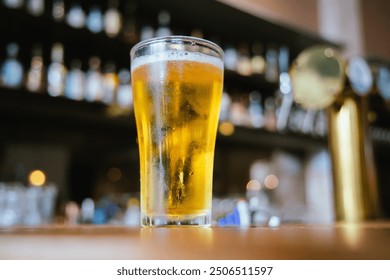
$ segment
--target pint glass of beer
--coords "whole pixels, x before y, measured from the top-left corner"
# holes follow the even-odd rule
[[[170,36],[143,41],[134,46],[131,51],[131,70],[134,105],[139,147],[141,190],[141,223],[143,227],[174,226],[209,226],[211,218],[212,188],[214,153],[223,83],[223,51],[214,43],[198,38],[182,36]]]

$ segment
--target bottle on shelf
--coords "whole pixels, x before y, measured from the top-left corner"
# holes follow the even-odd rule
[[[75,100],[82,100],[85,86],[85,75],[83,71],[81,69],[81,61],[79,60],[73,60],[71,63],[71,67],[66,77],[65,84],[65,97]]]
[[[261,96],[260,92],[256,91],[252,91],[249,95],[249,101],[250,101],[248,109],[249,116],[250,118],[251,126],[255,128],[261,128],[264,124],[264,117],[263,110],[261,102]]]
[[[75,225],[79,224],[80,214],[80,209],[79,205],[75,202],[73,201],[69,201],[65,206],[65,223],[68,225]]]
[[[228,121],[230,118],[230,114],[232,101],[230,95],[225,91],[224,90],[222,97],[220,110],[219,119],[220,122]]]
[[[33,186],[26,188],[25,195],[25,203],[24,207],[26,212],[23,218],[23,224],[26,225],[30,226],[34,226],[42,224],[42,218],[41,214],[39,210],[41,194],[40,193],[40,189],[38,189],[38,187]]]
[[[104,29],[107,35],[108,36],[112,38],[112,37],[116,37],[120,32],[122,28],[122,17],[118,9],[118,1],[116,0],[110,0],[109,3],[109,7],[105,13],[104,16]]]
[[[308,110],[307,110],[304,117],[303,122],[300,129],[302,133],[307,134],[312,134],[314,131],[315,119],[317,110],[310,109]]]
[[[126,1],[124,5],[125,5],[124,10],[124,21],[122,31],[122,37],[124,41],[124,42],[128,43],[132,45],[139,41],[138,35],[139,37],[139,35],[136,28],[136,12],[137,6],[135,2],[131,1]]]
[[[95,204],[93,200],[90,198],[85,198],[82,202],[80,211],[80,215],[81,223],[86,224],[92,224],[93,222],[95,208]]]
[[[323,137],[327,135],[327,118],[326,114],[324,110],[318,110],[316,116],[314,123],[313,134],[316,135]]]
[[[230,118],[231,122],[235,125],[240,126],[250,127],[251,123],[249,113],[247,109],[248,105],[247,104],[247,100],[245,100],[240,95],[240,97],[233,99],[231,106],[230,114]]]
[[[102,102],[108,104],[112,104],[115,100],[115,95],[117,90],[118,84],[118,78],[116,73],[115,64],[111,62],[107,62],[104,68],[103,79],[103,95]]]
[[[278,63],[279,67],[279,89],[278,93],[281,100],[280,108],[279,108],[277,116],[277,127],[278,131],[283,131],[287,128],[289,116],[294,102],[294,97],[292,93],[291,79],[289,73],[289,50],[287,46],[282,46],[279,51]]]
[[[169,26],[171,18],[169,11],[163,10],[159,12],[158,17],[158,27],[156,31],[156,37],[161,37],[168,36],[172,35],[172,32]]]
[[[65,16],[65,9],[64,0],[53,0],[52,7],[52,16],[55,21],[63,21]]]
[[[132,107],[133,101],[132,94],[132,90],[130,82],[131,75],[130,77],[130,71],[127,69],[123,68],[118,72],[119,84],[117,92],[117,99],[116,101],[119,106],[130,110]]]
[[[288,128],[290,131],[297,132],[301,132],[302,126],[303,123],[305,118],[306,112],[303,108],[298,105],[294,103],[291,109],[288,120]]]
[[[44,0],[27,0],[26,6],[27,10],[31,15],[36,16],[41,16],[44,14],[45,8],[45,4]]]
[[[127,207],[127,208],[124,214],[123,220],[123,224],[127,226],[129,226],[138,227],[140,224],[140,211],[139,200],[135,198],[131,198],[128,200]]]
[[[154,37],[155,36],[155,32],[152,26],[148,24],[143,26],[142,27],[140,31],[140,40],[142,41],[150,39]]]
[[[249,49],[247,44],[245,43],[241,43],[238,49],[238,55],[237,68],[237,72],[241,75],[246,76],[250,76],[252,73],[252,68],[251,61],[249,55]]]
[[[73,3],[70,8],[67,15],[66,16],[66,21],[68,25],[74,28],[81,28],[85,27],[86,20],[86,16],[84,11],[79,3]]]
[[[275,98],[272,96],[265,98],[265,103],[264,122],[264,127],[269,131],[270,131],[274,132],[276,129],[277,118],[276,117],[276,105]]]
[[[4,6],[9,7],[7,8],[17,9],[21,8],[23,6],[24,2],[23,0],[4,0],[2,1]]]
[[[278,53],[275,47],[271,45],[267,48],[266,55],[266,62],[265,77],[267,81],[272,82],[277,82],[279,77],[278,64]]]
[[[45,71],[43,59],[42,54],[42,49],[41,45],[35,45],[33,48],[32,52],[32,56],[30,68],[27,73],[26,86],[27,89],[32,92],[42,93],[44,91],[45,83]]]
[[[1,68],[1,76],[0,74],[2,84],[4,87],[13,88],[20,88],[23,82],[24,70],[22,64],[18,59],[19,45],[13,42],[7,45],[6,49],[7,57]]]
[[[233,45],[229,44],[228,44],[224,50],[224,60],[225,68],[229,70],[236,71],[237,69],[238,60],[238,56],[236,48]]]
[[[67,71],[66,67],[64,66],[63,59],[64,52],[63,45],[59,43],[55,43],[52,48],[51,55],[51,63],[48,68],[48,74],[47,88],[49,95],[54,96],[60,96],[64,95],[65,83],[65,79]]]
[[[85,95],[84,97],[88,102],[101,101],[103,98],[103,79],[100,67],[101,61],[100,63],[100,58],[96,57],[91,57],[89,60],[89,68],[86,75],[85,91]]]
[[[93,33],[98,33],[103,31],[104,27],[104,20],[102,12],[99,6],[92,6],[89,11],[87,18],[86,23],[87,28]]]
[[[258,74],[263,75],[265,71],[265,60],[263,54],[263,46],[261,43],[257,42],[255,42],[252,46],[252,53],[251,62],[252,70],[253,74]]]

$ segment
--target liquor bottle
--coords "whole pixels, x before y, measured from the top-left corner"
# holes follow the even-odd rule
[[[278,60],[279,72],[280,73],[288,73],[289,69],[289,48],[286,46],[281,46],[279,50]]]
[[[263,47],[261,43],[257,42],[252,45],[252,56],[251,60],[252,68],[252,72],[255,74],[259,74],[263,75],[265,70],[265,60],[263,56]]]
[[[132,45],[139,41],[138,34],[136,26],[136,14],[137,6],[135,2],[133,1],[125,1],[124,6],[124,21],[122,31],[122,37],[123,41]]]
[[[85,26],[86,18],[85,12],[83,10],[80,4],[78,3],[73,3],[70,8],[66,17],[66,21],[68,25],[74,28],[82,28]]]
[[[22,7],[24,3],[24,1],[22,0],[3,0],[4,7],[5,6],[9,8],[16,9],[17,9]]]
[[[279,77],[278,68],[278,54],[276,49],[274,46],[270,46],[267,48],[266,55],[266,63],[265,76],[267,81],[272,82],[277,82]]]
[[[89,102],[100,101],[103,99],[103,79],[100,68],[100,59],[97,57],[91,57],[89,61],[89,68],[86,75],[85,94],[84,98]]]
[[[249,98],[250,102],[248,110],[251,124],[251,126],[256,128],[260,128],[262,127],[264,123],[264,119],[263,110],[261,103],[261,96],[260,92],[256,91],[254,91],[249,94]]]
[[[54,20],[56,21],[60,21],[64,20],[65,15],[65,11],[64,0],[53,0],[52,9],[52,15]]]
[[[40,188],[31,186],[26,189],[25,194],[25,202],[24,204],[25,214],[23,218],[23,224],[26,225],[30,226],[34,226],[42,224],[42,218],[41,214],[39,210],[39,207],[41,195],[42,190]]]
[[[48,68],[48,79],[47,83],[48,91],[49,95],[54,96],[60,96],[64,95],[65,81],[67,70],[63,63],[63,44],[57,43],[52,46],[51,59],[52,61]]]
[[[247,105],[242,98],[238,98],[234,100],[233,100],[230,109],[231,107],[230,115],[230,119],[233,124],[239,126],[250,126],[250,121],[249,114],[247,109]]]
[[[80,209],[79,205],[75,202],[73,201],[69,201],[65,206],[65,223],[68,225],[75,225],[79,223],[80,213]]]
[[[106,33],[109,37],[116,37],[119,33],[121,31],[122,25],[122,18],[120,13],[118,10],[118,1],[116,0],[110,0],[109,3],[109,7],[107,11],[105,12],[104,17],[104,29]]]
[[[22,86],[23,80],[23,67],[21,63],[17,58],[19,50],[18,44],[14,43],[9,43],[6,47],[7,57],[1,69],[1,74],[2,82],[3,86],[10,88],[18,88]]]
[[[29,91],[42,93],[44,91],[45,81],[45,72],[43,60],[42,55],[42,47],[39,45],[37,45],[33,47],[31,63],[30,68],[27,74],[26,85],[26,87]]]
[[[224,60],[225,68],[229,70],[233,70],[233,71],[237,70],[238,58],[237,50],[235,49],[233,45],[228,44],[225,49],[224,52]]]
[[[280,106],[278,110],[277,119],[277,127],[278,131],[285,131],[288,125],[288,121],[294,102],[294,97],[292,93],[292,88],[291,81],[289,73],[289,50],[286,46],[282,46],[279,51],[278,61],[279,69],[279,91],[278,91],[281,102]]]
[[[28,0],[26,4],[27,11],[34,16],[42,16],[45,10],[45,5],[44,0]]]
[[[323,137],[327,135],[327,126],[328,128],[327,122],[327,118],[326,114],[324,110],[319,110],[317,113],[317,114],[314,125],[313,134],[316,135]]]
[[[238,51],[237,72],[241,75],[246,76],[248,76],[252,74],[252,68],[251,61],[249,57],[249,51],[248,47],[246,43],[241,43],[238,50]]]
[[[65,97],[75,100],[80,100],[83,98],[83,94],[85,83],[85,75],[83,71],[81,69],[81,61],[79,60],[73,60],[71,63],[71,68],[66,77],[65,84]]]
[[[276,116],[276,107],[275,98],[271,96],[265,99],[265,103],[264,122],[264,126],[267,130],[272,131],[272,132],[276,130],[277,119]]]
[[[140,31],[140,40],[142,41],[147,40],[153,38],[155,33],[153,28],[152,26],[147,24],[142,27]]]
[[[135,198],[131,198],[128,200],[127,207],[127,208],[124,214],[123,220],[123,224],[127,226],[139,227],[140,223],[140,213],[139,200]]]
[[[120,107],[125,108],[130,110],[132,107],[133,101],[132,94],[132,90],[130,82],[130,74],[129,70],[125,69],[121,69],[118,74],[119,82],[119,84],[117,92],[117,103]]]
[[[102,101],[107,104],[111,104],[114,102],[115,98],[115,94],[117,90],[118,84],[118,78],[116,73],[115,66],[112,62],[107,62],[104,69],[103,80],[103,97]]]
[[[220,111],[219,120],[220,122],[227,121],[230,119],[230,113],[232,101],[230,95],[225,91],[224,90],[222,97]]]
[[[93,33],[98,33],[103,31],[104,26],[104,22],[103,15],[99,6],[92,6],[89,11],[87,18],[86,25],[89,30]]]
[[[81,208],[81,223],[86,224],[91,224],[93,221],[95,206],[94,201],[90,198],[86,198],[82,201]]]
[[[156,37],[161,37],[168,36],[172,35],[171,28],[170,30],[169,26],[171,18],[169,11],[163,10],[159,12],[158,17],[158,27],[156,31]]]

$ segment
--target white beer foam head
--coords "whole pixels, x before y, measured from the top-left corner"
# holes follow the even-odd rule
[[[144,65],[157,62],[180,61],[193,61],[210,64],[223,70],[223,61],[219,58],[200,53],[195,53],[186,51],[176,50],[165,51],[157,54],[148,55],[135,58],[131,63],[131,71],[133,71],[137,68]]]

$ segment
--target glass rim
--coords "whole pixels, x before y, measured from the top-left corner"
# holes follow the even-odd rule
[[[141,41],[136,44],[131,48],[130,53],[130,55],[131,59],[134,55],[136,51],[142,47],[156,43],[161,43],[165,42],[169,43],[177,41],[185,42],[194,43],[201,46],[206,47],[215,51],[222,60],[224,56],[224,52],[220,46],[215,43],[205,39],[197,37],[181,35],[172,35],[170,36],[156,37]]]

